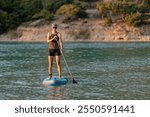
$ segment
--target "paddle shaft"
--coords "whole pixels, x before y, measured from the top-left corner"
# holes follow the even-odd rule
[[[60,49],[60,45],[57,40],[56,41],[61,52],[65,63],[68,71],[73,81],[73,83],[77,83],[77,80],[76,82],[70,70],[67,62],[64,54],[61,48]]]
[[[72,74],[70,70],[66,60],[62,50],[61,51],[62,55],[65,63],[68,71],[70,75],[72,78],[73,79],[74,79]]]

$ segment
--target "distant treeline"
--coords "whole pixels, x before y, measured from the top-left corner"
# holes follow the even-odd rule
[[[38,19],[43,18],[47,20],[52,20],[54,19],[54,15],[56,12],[62,5],[67,4],[72,4],[77,6],[79,5],[83,7],[86,6],[87,2],[94,1],[96,0],[0,0],[0,34],[10,29],[16,28],[19,25],[23,22],[28,21],[34,20]],[[78,14],[79,18],[82,14],[84,15],[83,11],[81,9],[74,7],[76,6],[71,6],[71,8],[67,8],[73,10],[75,9],[75,13],[77,14],[76,10],[81,11],[81,14]]]
[[[36,20],[42,18],[46,20],[54,20],[56,14],[64,17],[64,21],[69,21],[73,20],[77,18],[87,18],[88,16],[85,10],[92,2],[99,2],[96,7],[100,14],[106,21],[106,22],[110,23],[112,13],[121,14],[123,14],[123,17],[125,17],[125,20],[131,20],[132,15],[136,13],[137,13],[137,17],[142,16],[143,16],[143,13],[146,13],[150,11],[150,0],[143,0],[143,2],[139,5],[133,4],[135,3],[130,1],[132,0],[118,0],[118,3],[113,4],[106,4],[102,2],[104,0],[0,0],[0,34],[11,29],[15,28],[23,22]],[[127,14],[129,14],[128,18]]]
[[[20,24],[23,22],[32,20],[36,18],[40,18],[45,17],[43,18],[49,19],[53,18],[53,15],[56,11],[61,5],[66,4],[71,2],[71,0],[0,0],[0,33],[2,33],[8,30],[9,29],[15,28]]]

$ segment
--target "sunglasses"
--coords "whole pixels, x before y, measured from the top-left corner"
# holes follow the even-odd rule
[[[58,27],[54,27],[52,28],[56,28]]]

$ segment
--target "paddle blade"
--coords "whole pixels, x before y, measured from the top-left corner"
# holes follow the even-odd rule
[[[73,78],[73,84],[77,84],[77,80],[76,82]]]

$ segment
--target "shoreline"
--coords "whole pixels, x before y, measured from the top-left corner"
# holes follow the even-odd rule
[[[100,40],[102,41],[98,40],[72,40],[68,41],[64,41],[62,42],[69,43],[77,43],[81,42],[85,43],[83,42],[88,43],[139,43],[137,42],[142,43],[148,43],[146,42],[150,43],[150,40],[143,40],[145,41],[141,40],[120,40],[122,41],[118,40],[108,40],[110,41],[106,40]],[[29,41],[18,40],[20,41],[16,40],[0,40],[0,44],[2,42],[10,43],[9,42],[11,43],[12,42],[18,43],[16,42],[20,43],[18,42],[31,43],[48,43],[45,41],[35,41],[29,40],[31,41],[27,40]]]

